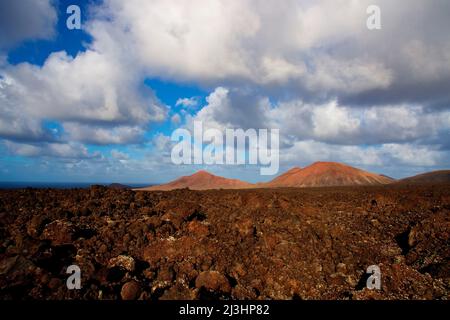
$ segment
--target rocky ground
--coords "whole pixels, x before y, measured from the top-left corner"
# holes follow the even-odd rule
[[[147,192],[93,187],[83,190],[24,190],[0,191],[0,299],[315,299],[448,299],[450,291],[450,243],[450,185],[420,186],[352,187],[312,189],[283,189]],[[378,265],[382,273],[382,290],[366,289],[366,268],[371,265]],[[81,290],[68,290],[66,286],[66,268],[74,263],[81,268]]]

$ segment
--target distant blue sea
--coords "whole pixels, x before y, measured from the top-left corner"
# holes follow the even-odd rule
[[[11,189],[34,188],[42,188],[63,189],[86,188],[88,188],[93,185],[99,185],[108,186],[112,183],[79,183],[67,182],[69,183],[63,182],[0,182],[0,189]],[[122,183],[125,185],[130,187],[135,188],[150,186],[151,184]]]

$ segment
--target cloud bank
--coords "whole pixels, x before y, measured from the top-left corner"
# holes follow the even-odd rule
[[[168,121],[172,126],[187,126],[197,119],[212,127],[279,128],[282,136],[282,162],[287,166],[318,160],[342,161],[365,167],[390,168],[388,174],[408,165],[407,173],[414,173],[424,169],[449,167],[450,94],[450,3],[446,0],[359,1],[341,0],[268,1],[248,0],[225,1],[129,0],[107,0],[91,5],[92,14],[82,27],[94,40],[74,58],[63,51],[53,52],[40,67],[26,62],[14,65],[0,58],[0,138],[12,154],[30,157],[72,155],[74,159],[99,159],[84,146],[134,146],[149,163],[161,158],[157,149],[149,155],[142,149],[149,145],[148,136],[162,137],[151,128],[157,123]],[[28,39],[51,39],[54,35],[57,16],[51,1],[3,1],[0,7],[0,49],[4,51]],[[204,105],[195,97],[179,96],[173,106],[166,106],[144,82],[148,77],[176,83],[190,83],[209,92]],[[366,8],[372,4],[379,5],[382,15],[382,30],[371,31],[366,28]],[[102,155],[115,163],[134,162],[133,158],[120,156],[118,151]],[[58,124],[55,129],[48,125],[49,120]]]

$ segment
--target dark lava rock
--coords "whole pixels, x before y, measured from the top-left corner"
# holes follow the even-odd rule
[[[434,299],[450,299],[450,185],[391,186],[301,189],[215,190],[204,191],[178,190],[166,192],[148,192],[114,189],[98,186],[87,189],[59,190],[46,189],[0,190],[0,299],[74,300],[83,299],[144,299],[148,300],[169,299]],[[81,268],[81,290],[66,290],[67,268],[74,264]],[[367,267],[377,265],[381,270],[381,290],[366,289]]]
[[[50,240],[53,245],[70,244],[74,239],[74,235],[76,231],[75,227],[72,223],[65,221],[60,220],[56,220],[47,225],[43,231],[40,239],[46,240]]]
[[[136,300],[139,296],[141,292],[141,289],[139,284],[135,281],[129,281],[122,286],[121,293],[121,298],[124,300]]]
[[[231,293],[231,287],[226,277],[220,273],[216,271],[205,271],[201,272],[195,281],[196,288],[204,288],[210,291],[217,291],[223,293]]]
[[[27,225],[27,234],[32,237],[35,238],[39,237],[41,233],[46,221],[48,220],[46,216],[42,215],[35,215]]]

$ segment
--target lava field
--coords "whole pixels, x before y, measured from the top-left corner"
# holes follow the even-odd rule
[[[294,189],[262,189],[193,191],[186,189],[163,192],[120,190],[97,186],[86,189],[59,190],[49,189],[0,190],[0,300],[54,300],[77,299],[87,300],[232,299],[364,299],[448,299],[450,291],[450,242],[450,185],[442,185],[412,186],[404,185]],[[377,264],[381,271],[381,290],[370,290],[366,287],[367,267]],[[70,275],[65,272],[70,265],[78,265],[81,271],[81,289],[69,290],[65,282]]]

